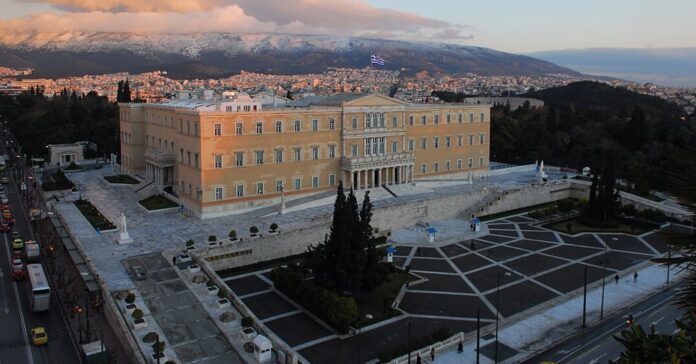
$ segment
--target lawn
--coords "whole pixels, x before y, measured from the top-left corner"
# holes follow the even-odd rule
[[[128,175],[122,174],[121,175],[107,176],[103,178],[110,183],[119,184],[136,184],[140,183],[139,181],[135,179]]]
[[[94,228],[102,231],[107,230],[115,229],[116,228],[107,218],[102,215],[96,207],[92,205],[89,201],[85,200],[78,200],[73,203],[83,215],[90,223]]]
[[[66,176],[62,171],[58,171],[49,177],[47,181],[42,184],[42,189],[45,191],[50,191],[70,189],[75,186]]]
[[[178,204],[161,195],[153,195],[149,197],[138,202],[142,205],[142,206],[149,210],[157,210],[169,208],[178,207]]]
[[[650,227],[643,224],[637,223],[630,224],[626,222],[620,222],[617,226],[610,228],[604,228],[588,226],[579,222],[577,218],[566,220],[564,220],[545,225],[544,227],[565,233],[575,234],[585,232],[601,232],[624,233],[636,235],[639,235],[649,231],[654,230],[654,227]],[[568,230],[568,224],[571,224],[571,231]]]
[[[417,279],[400,270],[396,270],[388,275],[387,279],[381,285],[376,288],[374,292],[360,294],[355,297],[359,313],[360,321],[356,326],[360,327],[387,319],[399,315],[400,311],[391,308],[391,305],[398,294],[402,286],[408,281],[413,281]],[[367,314],[374,316],[371,320],[364,319]]]

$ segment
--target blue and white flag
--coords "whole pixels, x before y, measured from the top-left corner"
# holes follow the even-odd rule
[[[375,64],[380,66],[384,66],[385,64],[385,62],[383,58],[382,58],[377,55],[372,54],[371,57],[371,64]]]

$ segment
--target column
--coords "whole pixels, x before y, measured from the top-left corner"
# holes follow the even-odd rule
[[[376,187],[378,187],[382,185],[383,184],[382,175],[382,168],[378,168],[380,169],[377,169],[377,182]]]
[[[413,183],[413,165],[409,165],[408,170],[409,168],[409,183]]]
[[[391,167],[390,170],[391,174],[390,178],[391,180],[391,184],[394,185],[396,183],[395,178],[396,167]]]
[[[364,179],[364,183],[365,189],[369,189],[369,178],[368,180],[370,170],[368,169],[369,170],[365,170],[363,174]]]
[[[356,171],[355,174],[355,179],[357,183],[356,188],[356,190],[360,190],[361,188],[360,177],[361,179],[360,172],[361,171]]]

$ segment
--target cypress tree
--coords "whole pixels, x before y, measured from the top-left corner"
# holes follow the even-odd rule
[[[119,102],[123,102],[123,84],[124,84],[123,80],[121,80],[118,82],[117,95],[116,101]]]
[[[364,256],[364,269],[362,281],[362,288],[366,291],[372,291],[376,287],[378,279],[377,274],[377,270],[380,258],[376,248],[372,233],[371,219],[373,215],[373,206],[369,197],[369,191],[367,191],[364,197],[360,214],[360,226],[362,245],[362,253]]]
[[[123,87],[122,96],[122,102],[127,103],[131,102],[131,92],[128,80],[126,80]]]

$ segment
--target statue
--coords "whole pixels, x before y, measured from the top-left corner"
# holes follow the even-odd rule
[[[128,231],[127,230],[127,223],[125,215],[122,213],[119,219],[120,221],[120,231],[118,241],[119,244],[127,244],[133,242],[133,240],[129,235]]]

